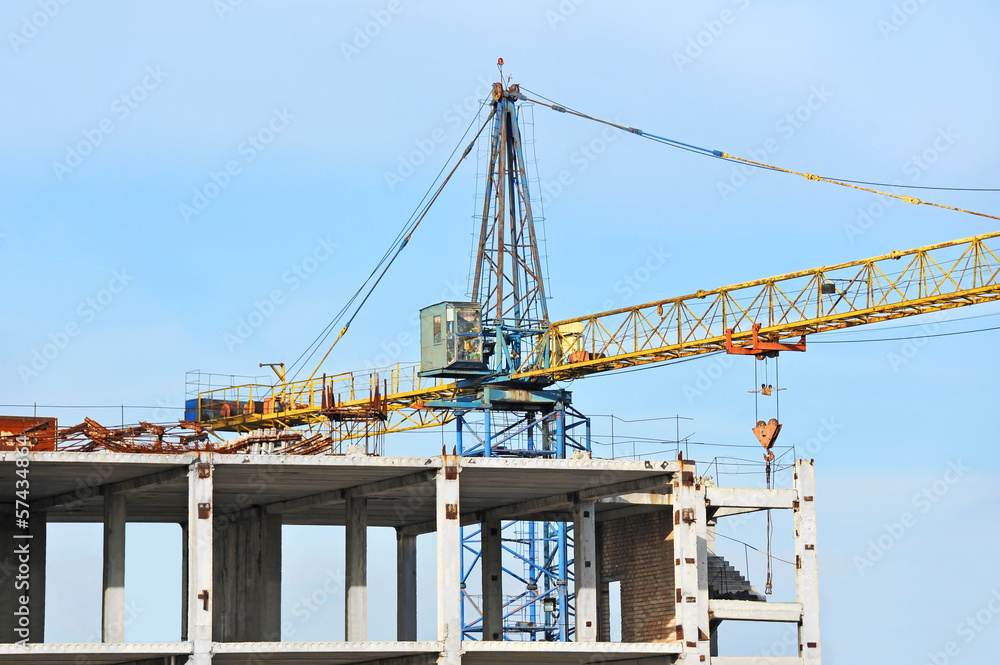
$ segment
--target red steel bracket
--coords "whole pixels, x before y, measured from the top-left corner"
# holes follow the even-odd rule
[[[773,339],[766,341],[761,341],[759,334],[761,323],[755,323],[752,328],[752,347],[742,347],[734,346],[732,340],[733,329],[726,329],[725,349],[728,354],[741,355],[755,355],[759,360],[768,357],[776,357],[780,351],[806,351],[806,337],[802,335],[800,341],[796,343],[787,343],[779,342],[776,334],[773,335]]]

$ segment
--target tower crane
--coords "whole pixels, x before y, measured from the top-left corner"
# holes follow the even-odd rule
[[[590,454],[590,420],[573,406],[571,392],[556,386],[556,382],[720,352],[766,358],[785,352],[804,352],[809,335],[998,300],[1000,296],[1000,231],[661,299],[603,312],[550,321],[519,115],[520,103],[530,101],[660,142],[728,161],[750,161],[598,119],[557,104],[528,97],[517,84],[504,85],[502,80],[493,85],[487,117],[434,193],[348,304],[355,309],[308,379],[289,379],[282,363],[267,363],[278,379],[276,383],[250,383],[200,390],[187,401],[182,425],[196,434],[181,437],[173,450],[204,449],[235,453],[266,431],[278,454],[313,454],[337,450],[342,444],[382,437],[388,433],[454,424],[459,455],[564,457]],[[480,136],[488,136],[485,188],[476,236],[477,250],[470,301],[435,303],[420,311],[421,361],[382,369],[327,374],[319,373],[334,347]],[[525,564],[524,590],[505,607],[506,630],[520,632],[522,639],[567,640],[572,635],[569,544],[571,537],[564,522],[531,522],[504,526],[519,531],[507,540],[521,545],[508,551]],[[97,447],[119,447],[123,437],[153,433],[162,451],[164,430],[145,423],[121,435],[91,421],[61,433],[89,437]],[[851,183],[800,173],[811,180],[864,189],[917,204],[950,207],[861,187]],[[754,427],[767,455],[780,427],[776,420]],[[463,581],[476,563],[477,532],[463,532],[463,551],[470,554]],[[484,627],[474,612],[463,623],[466,636],[474,640]],[[753,166],[789,173],[798,173],[754,161]],[[483,419],[481,434],[469,425],[472,417]],[[288,434],[294,428],[308,430],[308,437]],[[318,340],[326,340],[335,328],[332,323]],[[217,436],[223,432],[236,434],[227,440]]]
[[[245,384],[200,392],[187,403],[186,418],[192,427],[247,436],[260,429],[328,428],[328,433],[284,446],[283,453],[329,452],[340,444],[402,431],[454,424],[458,455],[566,457],[590,452],[590,420],[573,407],[571,392],[555,386],[557,382],[718,352],[767,358],[784,351],[805,352],[809,335],[992,301],[1000,298],[1000,232],[775,276],[550,322],[518,108],[527,99],[561,112],[603,122],[557,104],[528,98],[517,84],[504,86],[502,80],[493,86],[488,117],[433,196],[368,288],[354,295],[363,303],[478,138],[489,128],[484,197],[478,223],[471,300],[433,304],[420,311],[421,362],[383,369],[318,376],[319,367],[304,381],[286,381],[282,365],[277,385]],[[524,573],[517,576],[524,589],[505,605],[505,637],[518,633],[520,639],[568,640],[573,634],[570,550],[572,535],[565,522],[508,523],[504,527],[507,553],[524,563]],[[474,527],[463,528],[463,586],[479,558],[479,531]],[[467,590],[462,622],[467,639],[482,638],[482,616]],[[774,419],[753,428],[769,465],[780,424]],[[710,151],[612,123],[606,125],[723,159],[747,161],[720,151]],[[482,418],[481,434],[469,426],[471,417]],[[811,180],[857,185],[799,173]],[[349,318],[329,350],[349,328]],[[917,204],[929,203],[910,197],[896,197]],[[756,162],[754,166],[788,172]]]

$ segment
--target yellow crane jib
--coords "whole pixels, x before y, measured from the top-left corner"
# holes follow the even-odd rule
[[[651,363],[664,362],[690,356],[742,348],[753,355],[771,350],[761,345],[784,344],[772,350],[802,350],[806,335],[911,316],[1000,299],[1000,231],[903,251],[896,250],[884,255],[757,280],[552,323],[513,378],[543,377],[555,381]],[[572,351],[558,353],[555,349],[567,350],[567,331],[572,331]],[[752,342],[757,335],[757,352]]]

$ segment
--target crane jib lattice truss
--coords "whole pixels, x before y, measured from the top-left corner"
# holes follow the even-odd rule
[[[540,387],[561,380],[725,350],[728,330],[733,344],[750,344],[757,324],[759,337],[769,341],[798,341],[802,336],[966,306],[1000,299],[1000,231],[870,258],[786,274],[551,323],[511,377],[535,380]],[[200,393],[197,414],[189,414],[209,428],[224,431],[246,431],[268,427],[295,426],[326,421],[322,393],[332,394],[332,401],[347,407],[367,404],[376,385],[382,392],[381,401],[386,413],[386,433],[436,426],[452,421],[450,411],[426,408],[425,402],[450,401],[482,389],[476,383],[421,377],[415,365],[398,365],[378,375],[368,370],[290,383],[282,387],[249,384]],[[276,390],[287,395],[285,411],[265,414],[244,414],[234,409],[230,418],[218,418],[219,404],[239,404]],[[348,440],[365,436],[357,422],[335,423],[335,439]]]

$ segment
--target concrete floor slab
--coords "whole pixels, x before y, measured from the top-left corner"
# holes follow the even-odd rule
[[[192,653],[192,645],[188,643],[130,643],[108,644],[86,643],[82,644],[66,643],[54,643],[50,644],[33,644],[23,647],[12,644],[0,644],[0,662],[30,665],[65,665],[69,663],[87,663],[87,665],[115,665],[149,659],[166,659],[175,658],[177,665],[185,663],[188,655]]]
[[[244,665],[249,655],[253,656],[253,663],[294,663],[298,665],[348,665],[358,663],[385,662],[389,663],[397,661],[409,664],[436,662],[443,645],[439,642],[283,642],[279,643],[266,642],[262,643],[240,643],[214,644],[212,664],[223,664]]]
[[[511,641],[503,642],[467,642],[463,643],[464,652],[461,662],[473,665],[508,665],[515,662],[521,665],[547,665],[616,662],[627,663],[631,661],[654,663],[672,663],[682,649],[680,642],[634,644],[628,643],[524,642]]]
[[[265,505],[282,514],[284,524],[344,525],[345,517],[343,500],[328,500],[306,507],[282,508],[287,503],[362,485],[377,485],[368,500],[369,526],[392,527],[433,522],[435,511],[433,472],[443,464],[443,457],[385,457],[328,455],[306,456],[201,454],[200,459],[214,463],[215,515],[225,515],[252,506]],[[128,521],[133,522],[184,522],[187,518],[187,467],[199,458],[196,454],[177,455],[61,452],[41,452],[31,455],[31,500],[47,512],[49,522],[100,522],[103,518],[102,485],[121,483],[138,484],[128,495]],[[506,458],[461,458],[461,509],[464,514],[673,472],[677,462],[614,460],[565,460]],[[0,495],[13,495],[16,468],[12,452],[0,453]],[[415,478],[423,482],[393,486],[394,481]]]

